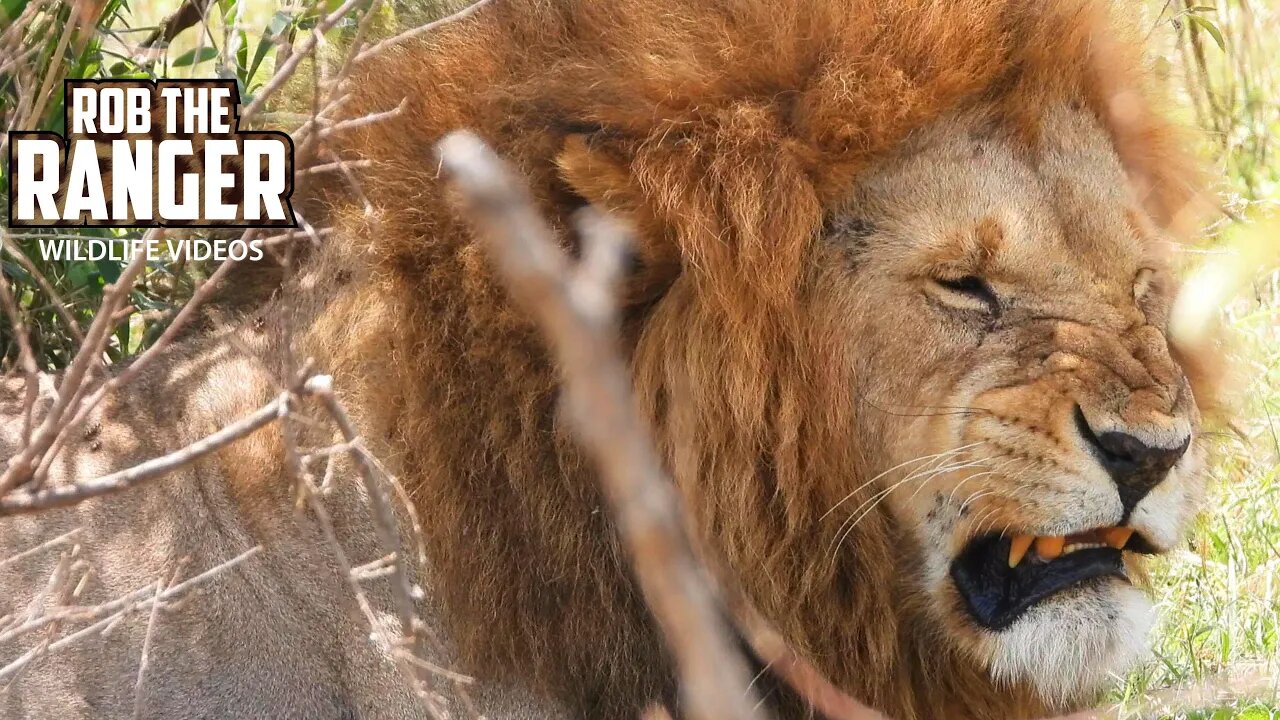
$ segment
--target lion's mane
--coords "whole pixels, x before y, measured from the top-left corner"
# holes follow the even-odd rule
[[[370,60],[353,75],[350,117],[402,107],[393,117],[345,131],[341,152],[370,162],[359,169],[360,199],[331,204],[341,232],[318,265],[322,283],[347,286],[318,313],[305,342],[332,369],[371,436],[383,438],[423,517],[433,586],[469,671],[516,675],[598,717],[622,717],[647,698],[671,696],[671,671],[601,504],[595,479],[557,418],[557,374],[530,322],[510,306],[470,229],[449,201],[433,150],[437,139],[454,128],[471,127],[526,173],[542,209],[572,246],[569,216],[587,202],[619,212],[637,229],[639,244],[625,299],[624,345],[633,365],[636,390],[701,534],[723,553],[759,607],[835,680],[900,718],[950,716],[941,703],[960,702],[975,713],[1006,717],[1036,709],[1029,695],[1015,688],[996,695],[989,682],[904,624],[896,573],[904,573],[890,517],[876,513],[858,525],[839,563],[821,555],[836,527],[821,520],[820,484],[859,485],[860,446],[877,441],[853,435],[853,379],[838,355],[834,308],[815,306],[806,295],[809,261],[826,213],[866,168],[916,129],[948,112],[977,107],[1030,144],[1037,138],[1041,109],[1064,102],[1090,108],[1110,132],[1151,216],[1171,227],[1193,192],[1180,137],[1150,107],[1138,45],[1116,28],[1112,8],[1101,2],[794,0],[495,0],[474,15]]]

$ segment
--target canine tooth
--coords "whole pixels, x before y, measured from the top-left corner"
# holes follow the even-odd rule
[[[1035,541],[1035,548],[1038,555],[1042,558],[1048,560],[1053,560],[1061,556],[1065,545],[1065,537],[1061,536],[1051,536],[1047,537],[1038,537]]]
[[[1018,535],[1013,538],[1011,544],[1008,562],[1010,568],[1016,567],[1020,563],[1027,553],[1035,539],[1034,536],[1026,535]]]
[[[1106,530],[1103,533],[1106,544],[1116,549],[1123,549],[1135,531],[1131,528],[1114,527]]]

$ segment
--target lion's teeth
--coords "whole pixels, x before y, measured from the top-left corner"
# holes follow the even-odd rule
[[[1042,558],[1048,560],[1053,560],[1061,556],[1065,545],[1065,537],[1059,536],[1050,536],[1046,537],[1038,537],[1035,541],[1035,548],[1038,555]]]
[[[1117,549],[1123,549],[1127,544],[1134,532],[1133,528],[1114,527],[1108,529],[1103,532],[1105,543],[1111,547]]]
[[[1131,528],[1114,527],[1104,530],[1099,530],[1070,537],[1087,537],[1091,539],[1069,542],[1067,536],[1047,536],[1017,535],[1012,538],[1009,551],[1008,564],[1010,568],[1018,567],[1033,546],[1039,559],[1047,561],[1055,560],[1065,554],[1083,550],[1110,547],[1121,550],[1127,543],[1135,531]]]
[[[1010,568],[1016,567],[1020,563],[1027,553],[1035,539],[1035,536],[1025,535],[1018,535],[1013,538],[1011,544],[1008,562]]]

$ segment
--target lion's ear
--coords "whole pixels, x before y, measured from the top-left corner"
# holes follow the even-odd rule
[[[680,251],[671,236],[672,230],[659,220],[631,171],[630,164],[623,153],[591,135],[577,133],[565,136],[562,146],[555,159],[560,178],[575,194],[590,204],[611,214],[627,223],[634,234],[633,256],[635,264],[626,283],[624,303],[634,306],[648,304],[660,298],[681,273]]]

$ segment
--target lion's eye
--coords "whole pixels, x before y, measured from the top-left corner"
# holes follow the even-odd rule
[[[993,315],[998,314],[1000,308],[998,298],[988,283],[980,277],[969,275],[956,278],[937,278],[933,280],[944,300],[954,304],[986,311]]]

